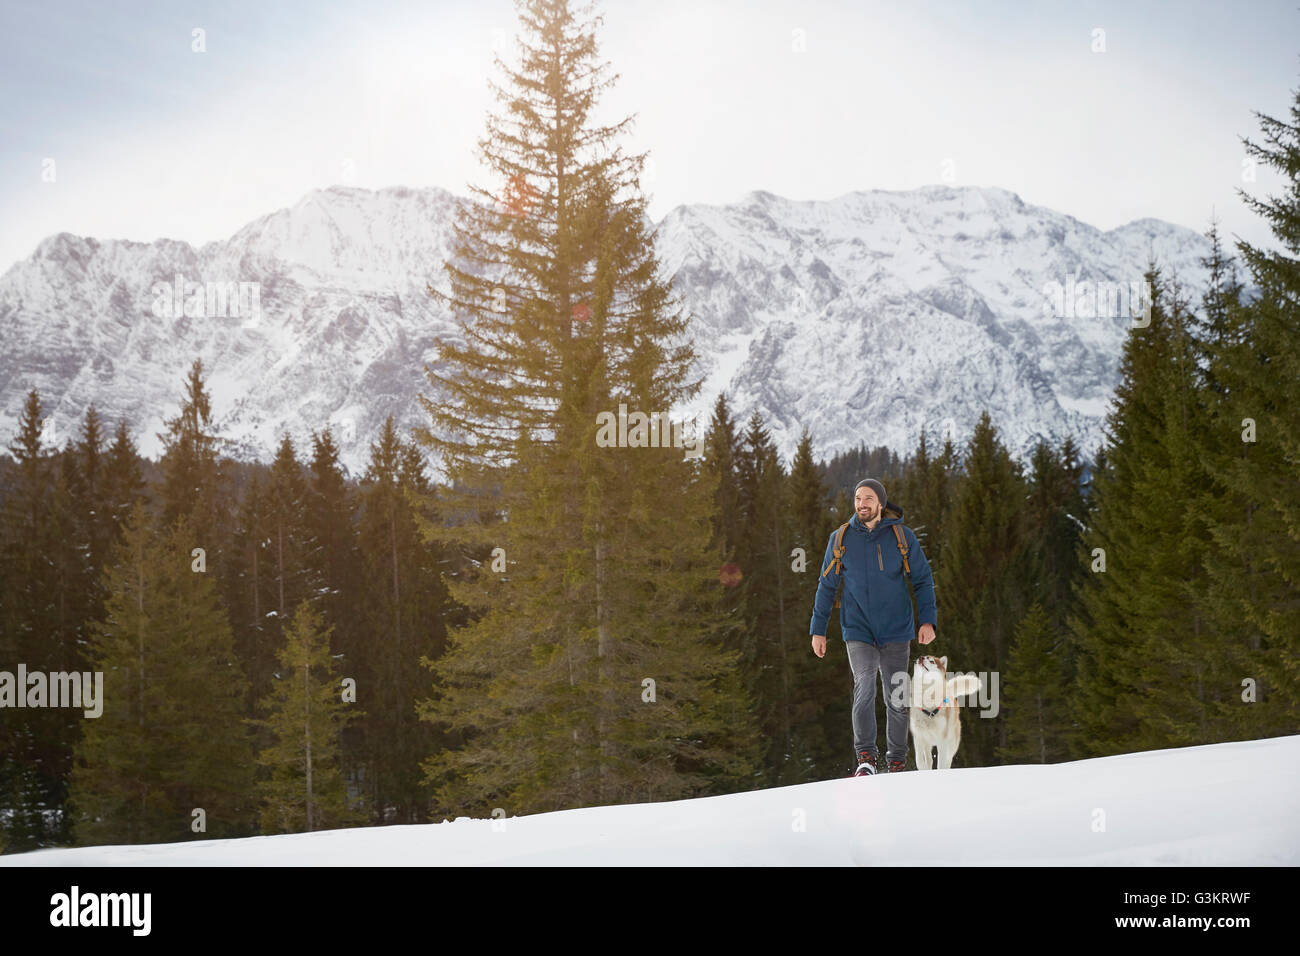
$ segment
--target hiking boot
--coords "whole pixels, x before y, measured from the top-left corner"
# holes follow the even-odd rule
[[[863,751],[858,753],[858,765],[854,774],[854,777],[874,775],[876,772],[876,757],[868,751]]]
[[[902,772],[906,770],[906,764],[905,760],[888,760],[888,773]]]

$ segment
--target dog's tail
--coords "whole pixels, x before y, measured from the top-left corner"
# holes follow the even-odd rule
[[[952,699],[978,691],[981,687],[980,678],[974,674],[959,674],[949,678],[946,682],[946,696]]]

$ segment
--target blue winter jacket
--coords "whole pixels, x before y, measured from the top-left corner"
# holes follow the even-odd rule
[[[829,537],[821,567],[826,573],[819,578],[809,635],[825,635],[840,578],[845,580],[841,597],[840,620],[844,641],[855,640],[881,645],[909,641],[915,636],[916,627],[902,566],[902,558],[892,526],[903,522],[903,508],[890,502],[873,531],[868,531],[854,513],[845,532],[841,574],[826,570],[833,558],[835,531]],[[913,532],[904,525],[902,531],[908,546],[912,585],[915,592],[917,613],[922,624],[929,623],[937,629],[937,609],[931,568]]]

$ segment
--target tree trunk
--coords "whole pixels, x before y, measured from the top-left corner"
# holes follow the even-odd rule
[[[1041,692],[1037,696],[1037,706],[1039,730],[1040,752],[1040,763],[1047,764],[1046,737],[1043,714],[1044,710]]]
[[[306,791],[306,831],[313,831],[313,794],[311,734],[310,714],[311,706],[311,695],[309,665],[309,659],[304,662],[305,721]]]
[[[280,627],[283,632],[285,615],[284,580],[283,533],[283,517],[277,517],[277,553],[278,575],[278,593],[279,599],[278,610]]]
[[[783,577],[782,573],[783,555],[779,537],[779,526],[777,518],[773,523],[773,527],[776,567],[778,610],[778,643],[780,650],[782,681],[782,722],[784,746],[782,764],[791,759],[792,748],[790,712],[790,676],[784,612]]]
[[[144,640],[144,615],[143,611],[144,597],[144,581],[143,554],[138,554],[137,559],[137,606],[139,617],[138,663],[139,704],[138,723],[143,731],[145,723],[145,693],[144,660],[145,651]],[[140,825],[142,832],[147,814],[147,787],[145,775],[141,774],[141,812]]]
[[[609,799],[608,790],[610,778],[608,764],[612,751],[608,737],[609,724],[608,719],[613,705],[609,684],[608,656],[610,649],[610,637],[604,598],[605,559],[604,553],[603,528],[598,525],[595,547],[596,572],[595,577],[595,596],[596,606],[598,671],[601,690],[599,695],[597,729],[599,740],[598,802],[603,805]]]
[[[576,800],[579,806],[584,804],[580,741],[578,730],[576,726],[571,730],[574,743],[574,770],[573,774]],[[572,647],[566,650],[566,660],[568,664],[570,687],[576,686],[576,678],[574,673],[572,657]]]

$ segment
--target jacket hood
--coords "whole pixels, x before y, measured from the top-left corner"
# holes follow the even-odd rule
[[[903,522],[904,511],[902,507],[889,500],[882,511],[882,516],[875,530],[894,524]],[[850,526],[865,533],[872,533],[861,523],[856,510],[849,522]]]

